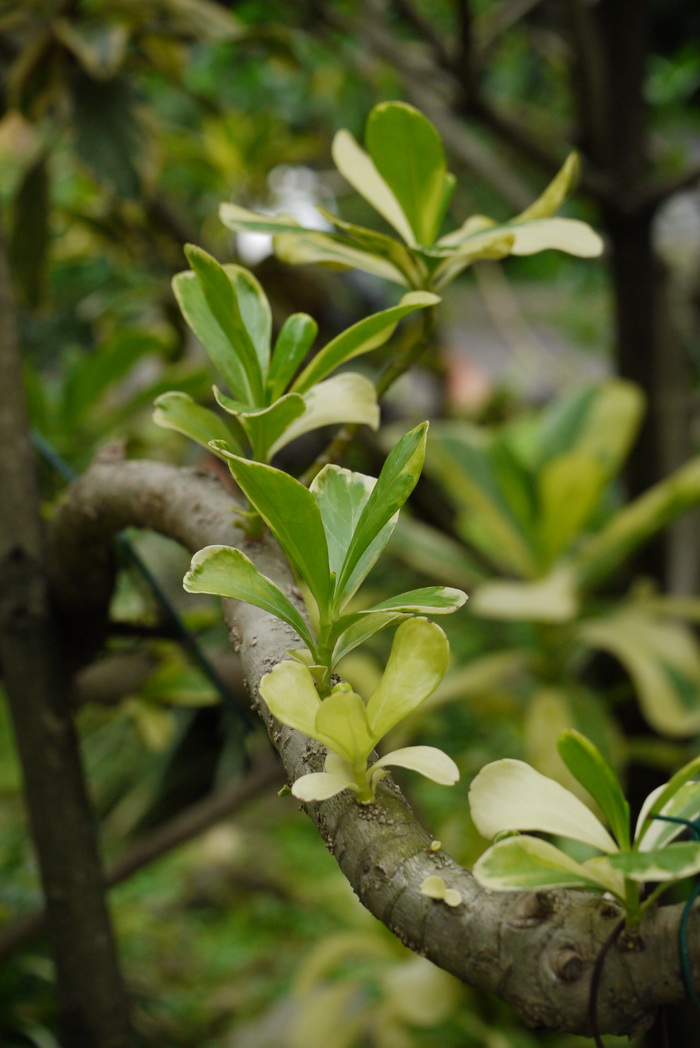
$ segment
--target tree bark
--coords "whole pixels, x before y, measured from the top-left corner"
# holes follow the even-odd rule
[[[588,1034],[588,996],[593,965],[604,942],[621,915],[617,905],[585,892],[494,893],[481,888],[471,875],[442,851],[432,852],[430,835],[415,819],[400,792],[390,781],[380,786],[375,806],[359,807],[347,791],[326,802],[303,806],[363,904],[408,946],[471,985],[494,992],[512,1004],[526,1025],[582,1034]],[[211,477],[158,463],[130,462],[95,466],[71,488],[54,519],[54,552],[57,570],[81,556],[86,570],[85,550],[96,552],[114,530],[129,525],[152,528],[184,544],[191,552],[210,543],[243,544],[246,554],[296,602],[294,580],[273,543],[245,543],[233,520],[233,501]],[[678,927],[682,907],[669,905],[650,912],[643,924],[639,941],[616,944],[606,958],[598,1009],[602,1032],[638,1033],[652,1023],[657,1007],[682,1000],[684,993],[678,958]],[[257,691],[259,681],[299,640],[285,624],[252,606],[224,600],[224,613],[255,703],[280,754],[289,780],[322,767],[324,747],[273,720]],[[460,892],[462,903],[455,909],[421,894],[420,884],[433,873]],[[700,910],[690,917],[690,957],[695,973],[700,972]]]
[[[105,898],[94,824],[84,781],[78,743],[72,719],[67,678],[50,601],[39,494],[22,389],[20,356],[3,245],[0,241],[0,489],[3,493],[0,520],[0,660],[23,774],[30,826],[46,901],[50,945],[56,971],[59,1006],[66,1048],[131,1048],[133,1042],[125,990],[119,967]]]

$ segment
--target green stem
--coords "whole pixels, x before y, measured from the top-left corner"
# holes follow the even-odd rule
[[[433,306],[423,310],[421,327],[417,336],[380,374],[375,384],[377,399],[381,398],[388,390],[412,365],[416,363],[433,344],[435,325],[435,311]],[[300,478],[300,482],[308,486],[324,466],[339,459],[352,441],[359,427],[357,424],[343,426],[323,452]]]
[[[625,879],[625,896],[626,926],[628,930],[633,931],[639,926],[642,916],[643,911],[640,902],[640,889],[638,884],[628,879]]]
[[[428,307],[422,311],[421,327],[416,339],[405,348],[395,361],[390,362],[380,374],[375,385],[377,399],[381,398],[396,381],[412,366],[419,361],[424,354],[433,344],[435,329],[435,307]]]

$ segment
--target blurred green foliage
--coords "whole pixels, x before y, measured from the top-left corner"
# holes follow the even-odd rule
[[[0,3],[0,191],[18,301],[33,424],[76,470],[83,469],[104,440],[125,439],[130,453],[200,463],[183,440],[150,424],[153,396],[172,387],[205,399],[209,383],[203,355],[187,334],[168,284],[183,265],[182,244],[192,239],[227,259],[237,246],[216,218],[220,200],[263,209],[276,199],[269,175],[274,169],[308,167],[319,177],[324,204],[348,192],[330,172],[329,141],[341,126],[359,136],[374,103],[403,96],[404,86],[391,64],[368,58],[358,37],[342,30],[355,5],[346,2],[217,4],[206,0],[27,0],[21,3]],[[349,1047],[574,1048],[583,1040],[527,1034],[499,1003],[454,985],[399,946],[358,905],[309,824],[273,791],[200,840],[165,857],[114,891],[114,911],[143,1043],[199,1048],[311,1048],[341,1027]],[[629,684],[599,661],[582,662],[581,650],[527,616],[473,616],[468,625],[448,624],[455,666],[421,716],[420,739],[451,752],[468,782],[487,761],[506,755],[526,758],[552,774],[545,738],[572,722],[596,739],[621,769],[631,757],[668,771],[692,754],[696,738],[623,737],[611,713],[631,706]],[[215,708],[205,748],[197,731],[197,709],[214,698],[167,638],[131,636],[162,625],[141,585],[123,575],[113,610],[122,627],[109,653],[129,654],[147,644],[154,666],[117,705],[86,707],[78,717],[107,856],[122,854],[135,828],[157,806],[178,762],[196,753],[206,766],[204,780],[188,784],[192,801],[239,766],[241,753]],[[498,0],[475,2],[475,27],[490,48],[486,87],[555,138],[571,116],[566,46],[540,11],[503,27]],[[398,538],[395,562],[373,575],[372,603],[429,575],[470,589],[508,571],[489,562],[488,519],[455,522],[455,489],[437,470],[415,499],[417,521]],[[537,302],[523,318],[526,331],[534,316],[600,356],[609,307],[602,276],[551,254],[517,262],[508,270],[516,302]],[[662,164],[672,174],[687,155],[687,133],[697,131],[698,53],[681,27],[697,13],[678,4],[676,33],[664,32],[651,63],[648,92],[657,129],[666,135]],[[386,303],[383,285],[343,281],[337,273],[287,270],[269,257],[256,270],[271,302],[274,323],[300,308],[318,317],[327,337]],[[0,966],[0,1041],[9,1048],[56,1048],[49,964],[39,943]],[[37,876],[26,838],[18,775],[2,703],[0,715],[0,929],[38,901]],[[458,402],[449,354],[435,355],[440,414],[447,404],[479,427],[470,455],[500,454],[515,439],[521,452],[539,424],[537,415],[523,416],[523,388],[498,375],[470,405]],[[401,779],[432,832],[458,860],[470,865],[484,848],[465,807],[438,786]],[[489,180],[461,179],[452,207],[454,220],[475,211],[507,216],[513,209]],[[678,616],[697,620],[695,604],[673,605],[646,588],[631,589],[628,603],[680,630]],[[388,645],[379,637],[371,651],[347,661],[346,675],[362,691],[379,673]],[[623,504],[618,487],[610,484],[581,530],[568,529],[574,547]],[[226,641],[209,605],[188,606],[187,619],[213,652]],[[455,5],[444,0],[415,6],[448,40],[456,34]],[[146,547],[176,598],[183,565],[156,543]],[[353,449],[353,467],[376,473],[379,451],[364,441]],[[462,325],[461,301],[483,308],[460,281],[446,306]],[[590,616],[621,606],[615,587],[591,597]],[[408,48],[416,48],[416,32],[395,7],[393,29]],[[353,195],[342,201],[350,220],[372,224],[371,212]],[[427,992],[435,1005],[429,1026],[411,1010],[411,999]],[[414,419],[411,389],[400,397],[401,409]],[[46,496],[54,496],[60,484],[45,470]],[[510,430],[492,427],[504,416],[516,419]],[[551,547],[547,570],[563,552]],[[402,746],[413,728],[388,742]],[[604,701],[599,682],[613,679]],[[322,1016],[314,1034],[307,1016]]]

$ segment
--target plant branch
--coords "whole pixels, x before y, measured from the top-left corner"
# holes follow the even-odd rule
[[[375,383],[375,389],[378,401],[398,379],[420,360],[432,345],[435,325],[435,315],[433,306],[423,310],[420,329],[416,337],[410,340],[395,360],[391,361],[383,370]],[[358,424],[351,424],[342,427],[323,451],[300,478],[301,483],[309,485],[324,466],[339,460],[353,440],[359,428]]]
[[[376,806],[359,807],[346,791],[328,801],[304,806],[363,904],[407,945],[471,985],[496,993],[512,1004],[527,1025],[588,1034],[588,995],[595,959],[621,913],[618,906],[585,892],[496,893],[483,890],[470,874],[441,851],[432,852],[430,836],[415,819],[401,794],[389,781],[379,787]],[[193,550],[212,542],[241,542],[241,533],[233,524],[233,502],[211,478],[155,462],[96,465],[72,487],[53,521],[60,540],[54,543],[54,554],[70,562],[80,549],[84,576],[89,579],[89,554],[109,539],[110,531],[127,523],[160,531]],[[602,1032],[638,1033],[652,1023],[657,1007],[683,999],[684,991],[677,960],[677,936],[682,906],[668,906],[649,912],[641,926],[643,948],[636,952],[612,948],[606,960],[598,1006],[599,1025]],[[282,758],[289,781],[322,767],[325,751],[320,745],[275,721],[258,695],[258,681],[299,641],[289,627],[250,605],[224,600],[224,613],[255,703]],[[245,543],[246,554],[296,602],[294,581],[274,544]],[[421,882],[436,873],[460,893],[462,904],[453,908],[420,893]],[[690,959],[696,971],[700,968],[700,910],[694,910],[690,922]]]

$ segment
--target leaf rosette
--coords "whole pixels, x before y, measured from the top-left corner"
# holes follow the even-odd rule
[[[376,430],[379,424],[379,410],[373,384],[366,376],[350,371],[333,374],[342,365],[387,343],[401,319],[440,300],[434,293],[410,291],[396,305],[361,320],[326,343],[305,365],[318,331],[317,322],[303,312],[291,315],[282,326],[273,346],[271,310],[267,297],[253,274],[239,265],[222,265],[200,248],[188,244],[185,252],[192,268],[174,277],[173,287],[182,314],[228,388],[229,395],[214,385],[213,395],[222,414],[196,403],[186,392],[172,391],[160,395],[155,402],[154,420],[158,425],[180,432],[223,458],[225,449],[237,455],[248,453],[256,461],[269,462],[278,451],[300,436],[319,427],[340,423],[364,424]]]
[[[320,699],[311,671],[297,660],[286,660],[261,679],[260,692],[273,715],[283,723],[302,732],[329,748],[324,770],[302,776],[293,783],[292,794],[303,801],[323,801],[348,788],[354,792],[358,803],[368,804],[374,802],[376,786],[388,773],[388,767],[397,766],[416,771],[440,784],[452,785],[460,778],[457,766],[443,751],[431,746],[409,746],[389,752],[368,766],[368,759],[382,737],[428,697],[440,683],[449,662],[449,647],[444,632],[435,624],[423,618],[414,618],[402,623],[396,631],[390,656],[379,684],[367,702],[347,684],[337,685],[326,699]]]
[[[479,832],[487,838],[507,833],[506,838],[497,840],[474,865],[474,875],[484,886],[499,890],[532,890],[551,887],[578,888],[613,894],[625,909],[629,926],[636,927],[643,913],[671,883],[700,872],[700,841],[676,842],[686,826],[700,817],[700,783],[693,778],[700,774],[700,758],[695,758],[646,798],[632,835],[629,820],[629,807],[616,775],[592,742],[573,729],[561,734],[557,748],[566,766],[591,797],[610,826],[610,833],[594,812],[566,788],[519,760],[499,760],[484,767],[473,781],[469,795],[472,817]],[[540,838],[514,831],[534,831],[579,842],[601,853],[579,862],[559,847]],[[658,887],[641,903],[639,884],[658,881]]]
[[[579,163],[577,155],[572,153],[539,198],[524,211],[506,223],[481,215],[470,216],[460,227],[440,237],[439,233],[455,187],[455,178],[447,169],[443,143],[433,124],[415,108],[403,102],[383,102],[371,111],[366,125],[364,150],[347,130],[337,131],[331,151],[338,171],[396,233],[398,238],[344,221],[323,208],[318,208],[335,231],[325,232],[305,227],[288,215],[262,215],[228,202],[221,205],[220,216],[225,225],[234,231],[272,234],[277,257],[290,264],[320,263],[362,270],[407,288],[439,290],[479,259],[500,259],[510,255],[530,255],[550,248],[585,258],[600,255],[603,246],[601,238],[585,221],[555,216],[576,179]]]

